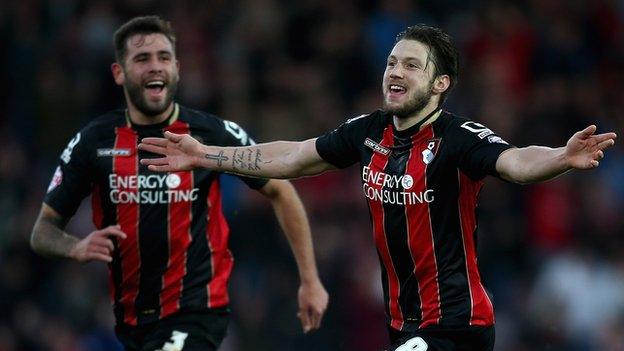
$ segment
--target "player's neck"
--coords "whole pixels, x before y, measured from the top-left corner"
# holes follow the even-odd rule
[[[409,128],[417,124],[427,117],[433,112],[438,109],[438,102],[431,99],[427,105],[423,109],[416,113],[410,116],[402,118],[396,117],[398,116],[393,116],[393,120],[396,130],[401,131]],[[421,128],[427,124],[429,123],[424,123]]]
[[[146,125],[157,124],[162,122],[166,120],[172,114],[174,107],[174,103],[172,102],[165,111],[157,115],[151,116],[146,115],[136,108],[132,103],[128,103],[128,114],[130,119],[134,124],[141,125]]]

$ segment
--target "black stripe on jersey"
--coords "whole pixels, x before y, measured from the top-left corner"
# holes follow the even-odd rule
[[[207,200],[199,200],[192,203],[192,214],[200,214],[191,217],[192,241],[187,251],[186,275],[184,276],[183,285],[180,301],[180,308],[195,307],[203,307],[207,306],[208,295],[206,282],[212,278],[212,270],[210,256],[211,255],[206,235],[207,223]],[[208,195],[209,187],[199,187],[198,199],[207,199]],[[209,172],[205,170],[193,170],[193,179],[199,179],[199,173]],[[213,173],[210,182],[214,181],[215,174]]]
[[[427,180],[430,188],[434,190],[436,200],[429,204],[432,227],[435,251],[438,267],[438,278],[441,314],[440,325],[469,325],[471,310],[471,303],[468,279],[466,275],[465,255],[462,243],[463,243],[461,224],[459,219],[460,211],[457,199],[459,195],[459,180],[456,172],[451,169],[436,172],[436,177],[432,177],[433,167],[427,167]],[[451,163],[444,167],[453,167]]]
[[[138,232],[139,244],[141,255],[141,271],[138,294],[135,303],[138,324],[153,322],[159,320],[160,310],[160,294],[162,287],[163,276],[167,266],[169,254],[167,232],[168,234],[168,204],[140,204],[140,215]]]
[[[114,240],[114,251],[112,256],[113,260],[110,264],[110,278],[112,282],[110,289],[112,289],[112,296],[114,303],[114,307],[113,311],[117,322],[120,323],[124,320],[124,312],[123,305],[120,303],[122,295],[121,294],[122,272],[121,259],[119,247],[117,240]]]
[[[410,250],[407,219],[405,213],[405,206],[400,204],[383,203],[385,221],[384,226],[388,248],[390,253],[399,282],[399,296],[398,303],[401,309],[405,322],[409,322],[411,318],[416,318],[420,319],[421,315],[420,304],[420,299],[418,289],[418,283],[415,279],[414,271],[415,267]],[[406,151],[400,152],[394,151],[390,157],[388,164],[383,173],[390,174],[404,175],[406,170],[407,162],[411,153],[409,148],[400,148]],[[387,190],[390,192],[397,192],[402,191],[401,184],[394,184],[395,188],[383,186],[383,190]]]

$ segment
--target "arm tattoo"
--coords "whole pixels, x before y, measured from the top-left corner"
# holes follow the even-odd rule
[[[260,164],[262,163],[262,154],[260,149],[246,149],[242,151],[237,151],[235,148],[232,160],[232,166],[234,170],[251,171],[256,171],[261,170]]]
[[[224,155],[224,151],[222,149],[219,153],[220,154],[206,154],[203,156],[207,159],[213,160],[217,161],[217,165],[220,167],[221,167],[224,161],[228,161],[229,159],[228,157]]]

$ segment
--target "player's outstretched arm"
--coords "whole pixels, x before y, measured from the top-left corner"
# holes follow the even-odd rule
[[[100,230],[96,230],[83,239],[65,233],[63,229],[66,223],[65,219],[51,207],[44,203],[32,231],[30,241],[31,248],[37,253],[41,255],[53,257],[69,258],[81,262],[87,262],[95,260],[106,262],[111,262],[114,246],[111,238],[126,239],[126,234],[122,232],[118,226],[110,226]]]
[[[316,150],[315,139],[298,142],[280,141],[243,147],[227,147],[203,145],[188,134],[177,134],[165,132],[164,138],[144,138],[138,146],[139,149],[161,155],[164,157],[148,159],[141,159],[141,163],[148,166],[150,170],[165,172],[187,170],[200,167],[218,171],[256,177],[288,179],[318,174],[335,167],[323,160]]]
[[[295,189],[289,181],[272,179],[263,187],[259,191],[270,200],[275,212],[276,216],[292,250],[299,271],[300,283],[298,294],[298,303],[299,309],[298,313],[304,333],[319,328],[328,303],[328,295],[319,277],[315,260],[310,228],[304,207]]]
[[[507,150],[501,154],[496,164],[496,169],[503,179],[522,184],[542,181],[554,178],[571,169],[592,169],[598,167],[600,161],[604,156],[604,150],[614,145],[617,135],[612,132],[600,134],[595,134],[597,127],[592,125],[576,133],[570,138],[565,147],[553,148],[538,146],[532,146]]]

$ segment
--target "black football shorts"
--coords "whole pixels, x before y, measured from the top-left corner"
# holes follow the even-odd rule
[[[115,329],[118,338],[124,346],[126,351],[215,351],[224,339],[229,319],[228,311],[218,312],[206,310],[207,311],[181,311],[156,322],[144,326],[132,327],[118,325]]]
[[[471,327],[451,328],[429,327],[417,330],[413,332],[402,332],[389,328],[391,344],[387,351],[493,351],[495,336],[494,326],[488,327]]]

